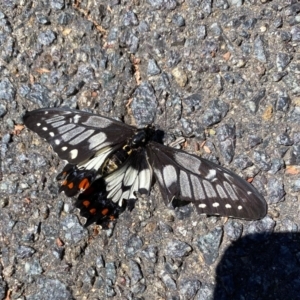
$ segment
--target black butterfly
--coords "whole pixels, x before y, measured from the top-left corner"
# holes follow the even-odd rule
[[[60,190],[70,197],[80,193],[76,205],[87,219],[88,224],[94,222],[106,226],[110,220],[115,218],[125,207],[125,203],[136,200],[136,193],[149,194],[154,176],[159,185],[162,196],[166,204],[175,198],[185,201],[193,202],[198,212],[202,214],[227,216],[251,220],[263,218],[266,214],[267,208],[265,200],[256,190],[253,186],[235,174],[209,161],[183,151],[168,147],[159,143],[158,133],[153,126],[147,126],[141,130],[109,118],[81,111],[59,108],[46,108],[28,112],[24,117],[24,122],[27,127],[48,141],[61,159],[65,160],[69,163],[58,177],[62,182]]]

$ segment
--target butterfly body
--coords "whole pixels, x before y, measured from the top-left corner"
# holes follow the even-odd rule
[[[59,108],[38,109],[24,115],[24,122],[26,126],[47,140],[61,159],[67,160],[68,164],[57,178],[62,181],[60,190],[70,197],[80,193],[77,203],[85,212],[89,222],[93,220],[100,224],[107,220],[108,212],[118,214],[126,201],[136,201],[136,193],[149,194],[154,176],[158,183],[163,198],[167,204],[175,198],[194,203],[198,213],[214,214],[247,219],[258,219],[263,217],[266,213],[267,206],[265,201],[255,188],[237,175],[218,165],[194,155],[158,143],[157,132],[154,127],[150,125],[142,129],[138,129],[109,118],[75,110]],[[111,208],[106,209],[103,205]]]
[[[144,146],[153,136],[155,131],[154,132],[154,127],[150,126],[148,126],[143,129],[141,129],[137,130],[133,137],[129,139],[125,145],[120,149],[117,150],[112,156],[107,158],[103,165],[102,170],[102,176],[105,176],[116,170],[118,168],[124,163],[133,152],[138,151],[138,149]]]

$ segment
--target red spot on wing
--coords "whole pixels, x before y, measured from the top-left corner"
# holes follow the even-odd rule
[[[86,208],[89,207],[90,203],[90,201],[88,200],[84,200],[82,203]]]
[[[79,184],[79,189],[81,190],[85,190],[89,188],[90,184],[89,180],[86,178],[85,178],[81,180]]]
[[[107,215],[109,211],[109,209],[107,208],[105,208],[101,211],[102,215]]]
[[[90,209],[89,212],[93,215],[97,214],[96,213],[96,209],[94,208]]]
[[[74,185],[73,182],[70,182],[68,185],[69,190],[70,189],[73,189]]]

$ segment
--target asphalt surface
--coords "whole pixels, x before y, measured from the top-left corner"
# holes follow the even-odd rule
[[[0,127],[1,149],[0,210],[0,299],[204,299],[300,299],[300,246],[299,223],[300,179],[300,50],[300,3],[292,0],[277,1],[257,0],[198,0],[66,1],[62,0],[34,1],[13,0],[0,2]],[[152,123],[165,132],[165,143],[169,144],[184,136],[185,142],[176,145],[188,152],[203,156],[250,180],[268,202],[268,215],[260,221],[250,221],[198,215],[191,204],[174,209],[165,205],[156,183],[149,196],[141,197],[132,212],[124,211],[108,231],[92,225],[87,228],[83,226],[85,221],[74,206],[74,200],[58,193],[59,186],[55,178],[64,165],[48,144],[23,126],[22,118],[26,111],[53,106],[66,106],[116,118],[132,125],[141,126]]]

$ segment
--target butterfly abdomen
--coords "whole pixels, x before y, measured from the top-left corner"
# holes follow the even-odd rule
[[[120,149],[119,149],[109,157],[107,158],[102,167],[102,174],[100,174],[104,177],[109,174],[118,169],[126,160],[132,153],[134,151],[135,151],[146,144],[152,137],[154,131],[152,126],[148,126],[143,129],[140,129],[136,131],[136,132],[131,139],[129,139],[127,143]]]
[[[116,170],[124,163],[131,153],[132,152],[132,148],[127,145],[126,145],[121,149],[117,150],[112,156],[105,161],[102,167],[102,173],[101,171],[102,176],[108,175],[109,174]]]

